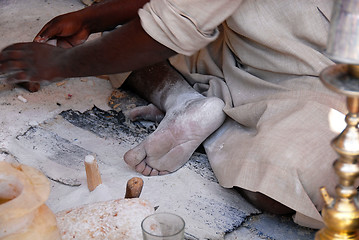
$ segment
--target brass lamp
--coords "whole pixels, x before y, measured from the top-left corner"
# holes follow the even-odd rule
[[[320,73],[320,78],[323,84],[330,89],[346,96],[348,113],[345,118],[347,126],[331,143],[332,148],[338,153],[339,157],[333,164],[334,169],[339,178],[339,183],[336,187],[336,197],[334,198],[329,196],[325,188],[321,188],[322,195],[326,204],[322,211],[322,215],[325,227],[316,233],[315,240],[327,240],[332,239],[336,240],[359,239],[359,207],[357,195],[357,190],[354,184],[359,175],[359,131],[358,127],[359,121],[359,0],[337,0],[334,5],[328,38],[327,53],[331,59],[338,63],[325,69]]]

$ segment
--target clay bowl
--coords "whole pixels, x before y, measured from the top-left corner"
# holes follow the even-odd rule
[[[47,178],[39,171],[29,166],[12,164],[2,161],[0,164],[0,239],[4,240],[21,239],[25,240],[30,239],[60,239],[54,214],[51,211],[45,204],[50,192],[50,184]]]

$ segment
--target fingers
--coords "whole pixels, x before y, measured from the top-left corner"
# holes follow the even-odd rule
[[[6,67],[11,67],[16,64],[13,63],[17,62],[25,57],[24,51],[16,46],[12,47],[12,46],[9,47],[4,49],[0,54],[0,64],[2,64],[1,68],[2,67],[5,67],[2,65],[6,65]]]
[[[22,43],[16,43],[18,44],[13,44],[8,46],[1,51],[0,56],[0,60],[1,62],[1,58],[2,56],[6,56],[7,54],[11,54],[11,51],[13,51],[19,50],[23,47],[22,46],[21,47]]]
[[[12,74],[8,74],[7,77],[6,82],[11,83],[20,83],[29,82],[30,80],[29,76],[28,75],[25,71],[19,71]]]
[[[9,49],[10,50],[4,49],[2,54],[0,56],[0,62],[3,59],[13,60],[17,60],[22,58],[23,57],[23,53],[21,51],[14,49],[15,50]]]
[[[43,26],[43,27],[35,37],[33,41],[36,42],[44,43],[51,39],[61,35],[62,31],[63,28],[58,24],[59,20],[59,17],[56,17]]]
[[[54,30],[54,28],[48,27],[52,24],[48,23],[40,30],[40,31],[35,37],[33,41],[35,42],[44,43],[46,42],[53,37],[57,35],[57,31]]]
[[[0,73],[6,75],[7,81],[13,80],[18,77],[21,77],[21,80],[25,79],[23,78],[25,77],[21,75],[18,73],[26,71],[27,67],[28,69],[28,64],[25,62],[21,60],[8,60],[10,61],[1,62],[0,60]]]
[[[20,82],[26,78],[23,73],[23,71],[27,68],[27,64],[26,64],[20,59],[23,59],[24,55],[22,51],[18,50],[17,51],[18,46],[11,46],[9,47],[4,49],[0,54],[0,73],[5,74],[6,74],[6,81],[9,82],[9,81],[13,81],[18,78],[19,78]]]
[[[61,54],[64,50],[47,44],[35,43],[18,43],[5,48],[0,54],[0,72],[5,74],[8,82],[15,83],[27,81],[41,82],[46,81],[54,81],[62,78],[59,70],[59,66],[62,62],[57,60],[59,59]]]
[[[36,36],[35,37],[33,41],[36,42],[43,43],[49,40],[49,38],[47,37],[45,37],[38,35]]]
[[[34,40],[34,42],[45,43],[49,45],[60,47],[65,49],[70,48],[74,46],[71,42],[69,42],[67,38],[60,37],[56,38],[51,38],[53,39],[46,40],[47,38],[36,37]],[[47,42],[42,42],[45,41]]]
[[[4,75],[0,76],[0,80],[4,83],[15,84],[19,83],[23,83],[30,82],[30,79],[27,73],[23,71],[13,71],[15,72],[8,73]]]
[[[6,76],[6,82],[11,83],[15,83],[26,82],[30,80],[27,71],[29,67],[27,61],[25,61],[27,55],[25,50],[26,48],[24,43],[17,44],[11,45],[6,48],[0,52],[0,73],[5,74]]]
[[[25,62],[21,61],[8,61],[0,65],[0,72],[2,73],[6,73],[11,74],[13,72],[17,72],[26,70],[28,67],[28,66]]]
[[[78,18],[77,15],[72,13],[73,14],[66,14],[57,16],[46,24],[44,26],[35,37],[33,41],[40,43],[48,43],[52,40],[57,40],[57,46],[63,48],[68,48],[84,43],[87,39],[90,34],[89,30],[83,27]]]
[[[73,47],[84,43],[87,39],[89,35],[86,31],[82,31],[75,35],[67,37],[55,36],[51,38],[47,36],[47,37],[40,36],[36,36],[34,40],[34,42],[46,43],[51,45],[55,45],[58,47],[65,48],[65,49]],[[55,44],[51,43],[54,42]]]

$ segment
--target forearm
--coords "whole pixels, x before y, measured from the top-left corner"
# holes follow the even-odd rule
[[[106,0],[99,3],[83,9],[78,12],[84,20],[85,23],[92,33],[110,30],[135,18],[139,9],[146,3],[151,0]]]
[[[63,77],[70,77],[93,76],[104,74],[111,74],[135,70],[145,66],[148,66],[164,60],[176,54],[175,52],[152,39],[142,28],[138,17],[127,24],[100,38],[91,42],[67,50],[62,60],[62,65],[64,66]]]

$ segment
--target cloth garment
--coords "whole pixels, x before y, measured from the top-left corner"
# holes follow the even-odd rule
[[[146,32],[156,40],[180,54],[170,59],[172,64],[196,90],[207,96],[215,96],[224,100],[225,106],[223,110],[228,117],[224,124],[204,142],[204,146],[215,175],[222,186],[228,188],[235,186],[262,193],[295,210],[294,221],[301,225],[320,229],[323,225],[320,212],[324,204],[319,190],[320,186],[326,186],[331,195],[335,195],[334,188],[338,181],[331,164],[338,156],[330,146],[330,142],[338,133],[330,130],[330,112],[346,112],[344,97],[330,91],[319,80],[319,72],[334,63],[322,53],[325,48],[333,3],[333,0],[307,0],[303,1],[279,0],[152,0],[139,11],[142,25]]]

